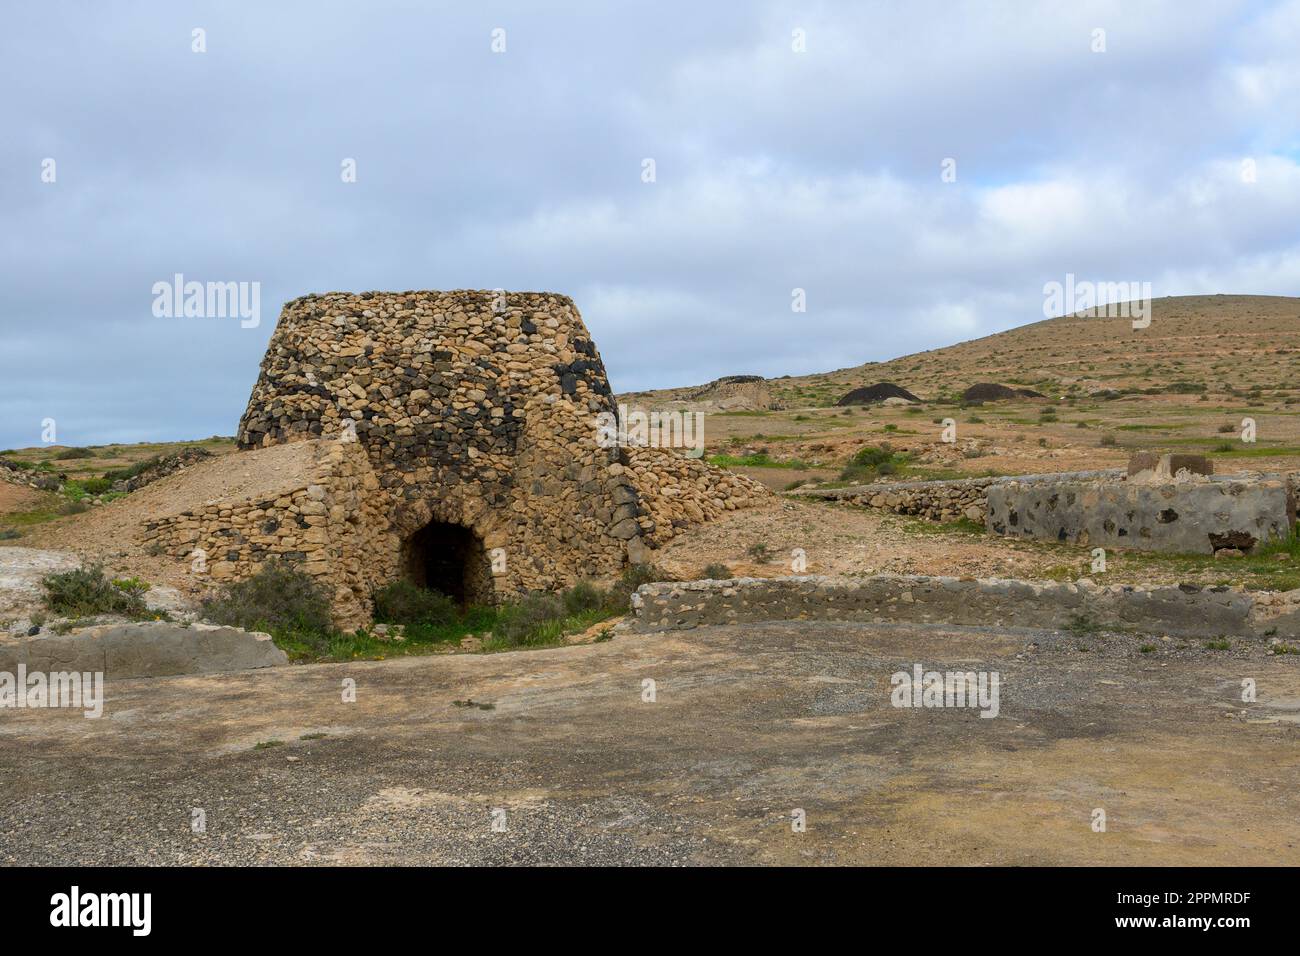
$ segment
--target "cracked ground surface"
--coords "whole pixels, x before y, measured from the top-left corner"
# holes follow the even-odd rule
[[[1268,654],[1266,645],[1243,641],[1222,652],[1193,641],[1146,644],[1127,637],[1029,631],[801,622],[706,628],[669,634],[619,635],[607,643],[530,652],[283,667],[224,675],[111,682],[102,720],[63,710],[0,710],[0,862],[11,864],[1234,864],[1295,865],[1300,854],[1300,656]],[[916,663],[927,669],[995,670],[1001,675],[1000,715],[990,720],[969,709],[901,709],[890,705],[890,675]],[[1258,701],[1240,701],[1244,678],[1256,680]],[[792,833],[791,812],[805,810],[807,832]],[[1091,829],[1094,809],[1107,812],[1106,833]],[[195,808],[205,812],[206,833],[191,832]],[[342,702],[345,679],[356,681],[356,703]],[[655,702],[642,700],[645,679],[655,680]],[[504,810],[504,832],[491,828],[497,810]]]

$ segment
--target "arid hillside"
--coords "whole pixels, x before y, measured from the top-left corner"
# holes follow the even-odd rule
[[[811,375],[768,379],[773,408],[708,414],[706,440],[710,454],[779,488],[804,479],[833,480],[861,446],[885,442],[903,457],[883,470],[914,478],[1024,473],[1121,466],[1136,448],[1210,454],[1220,472],[1300,468],[1300,298],[1214,295],[1154,300],[1150,327],[1135,330],[1130,319],[1075,316],[1039,321],[991,336],[899,358]],[[918,395],[922,403],[833,407],[846,392],[890,382]],[[691,388],[625,394],[619,399],[638,408],[689,408]],[[979,403],[962,399],[963,391],[984,383],[1042,392],[1042,396]],[[946,418],[955,422],[957,442],[940,442]],[[1255,422],[1254,442],[1242,440],[1244,418]]]

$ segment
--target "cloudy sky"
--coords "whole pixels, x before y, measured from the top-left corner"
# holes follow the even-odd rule
[[[1151,281],[1155,295],[1218,292],[1300,294],[1300,0],[1273,3],[1119,0],[1115,2],[675,3],[163,2],[103,3],[47,1],[0,12],[0,249],[0,448],[40,443],[42,419],[55,418],[63,445],[232,435],[282,302],[310,291],[497,288],[562,291],[575,297],[618,390],[686,385],[733,373],[802,374],[936,347],[1041,319],[1045,281]],[[179,272],[189,280],[260,282],[263,321],[155,317],[153,285]],[[807,312],[791,312],[793,289],[806,290]],[[356,161],[356,182],[342,181],[346,159]],[[944,182],[944,160],[955,159],[956,181]]]

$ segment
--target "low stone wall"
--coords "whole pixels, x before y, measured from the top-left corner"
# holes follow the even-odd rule
[[[1141,589],[1120,585],[1102,586],[1083,579],[1077,583],[1039,583],[1011,580],[876,574],[862,579],[819,576],[646,584],[633,595],[631,630],[642,632],[688,629],[696,626],[790,620],[885,622],[1063,629],[1075,625],[1192,637],[1243,636],[1275,636],[1292,639],[1300,634],[1300,591],[1259,595],[1235,589],[1186,585]]]
[[[360,444],[335,439],[314,441],[311,470],[272,498],[217,500],[198,508],[145,523],[141,543],[156,546],[173,556],[192,563],[199,551],[204,559],[196,573],[218,582],[247,577],[271,556],[300,565],[304,571],[320,580],[331,595],[337,625],[353,629],[369,620],[369,598],[374,589],[397,576],[399,551],[377,494],[379,483]]]
[[[1122,479],[1123,470],[1111,470],[1008,477],[1002,476],[949,480],[885,482],[834,489],[800,489],[789,493],[796,496],[838,501],[904,515],[917,516],[934,521],[952,521],[962,518],[981,523],[986,521],[986,499],[989,488],[1000,483],[1011,482],[1029,483],[1054,482],[1066,479],[1103,478]]]
[[[994,533],[1070,542],[1076,545],[1203,553],[1232,548],[1248,551],[1269,539],[1285,538],[1296,519],[1294,489],[1288,479],[1277,476],[1248,479],[1197,476],[1179,480],[1154,482],[1101,480],[1059,481],[1048,484],[1014,480],[997,483],[987,489],[987,525]]]
[[[184,626],[168,622],[144,622],[97,626],[65,635],[49,635],[0,644],[0,671],[15,673],[21,664],[29,671],[103,673],[106,680],[223,672],[287,664],[287,656],[272,641],[269,635],[233,628],[199,624]]]

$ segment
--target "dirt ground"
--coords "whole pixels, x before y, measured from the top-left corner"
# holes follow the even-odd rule
[[[37,490],[23,486],[6,482],[0,482],[0,514],[26,510],[34,507],[42,499],[42,494]]]
[[[1218,652],[1166,642],[1149,654],[1127,639],[1092,636],[1086,653],[1074,637],[1038,632],[805,623],[708,628],[665,635],[620,635],[608,643],[523,653],[287,667],[229,675],[111,682],[103,719],[66,711],[12,710],[0,718],[0,766],[15,770],[0,776],[0,862],[12,864],[533,864],[1203,864],[1296,865],[1300,854],[1300,658],[1264,656],[1258,644]],[[928,668],[997,671],[1001,678],[999,716],[988,720],[967,709],[902,709],[890,705],[890,675],[916,663]],[[1257,680],[1258,702],[1241,703],[1241,680]],[[356,681],[356,703],[341,700],[344,679]],[[806,813],[807,832],[792,832],[794,811]],[[190,829],[196,808],[204,813],[206,833]],[[1105,833],[1092,829],[1098,809],[1106,813]],[[643,700],[646,679],[655,681],[654,702]]]
[[[1285,589],[1264,584],[1259,577],[1249,578],[1227,558],[1200,569],[1157,560],[1140,551],[1115,551],[1109,554],[1106,574],[1091,575],[1091,548],[944,528],[923,520],[871,510],[847,504],[781,499],[767,507],[734,511],[721,520],[682,533],[655,554],[653,560],[680,579],[699,579],[706,564],[721,563],[735,576],[778,577],[797,573],[853,576],[880,573],[1016,578],[1028,580],[1072,580],[1093,575],[1098,583],[1145,585],[1189,583],[1246,585],[1255,589]],[[800,571],[793,566],[795,548],[803,551],[805,567]],[[768,556],[757,560],[749,550],[764,545]],[[1279,572],[1288,572],[1292,565],[1278,561]]]

